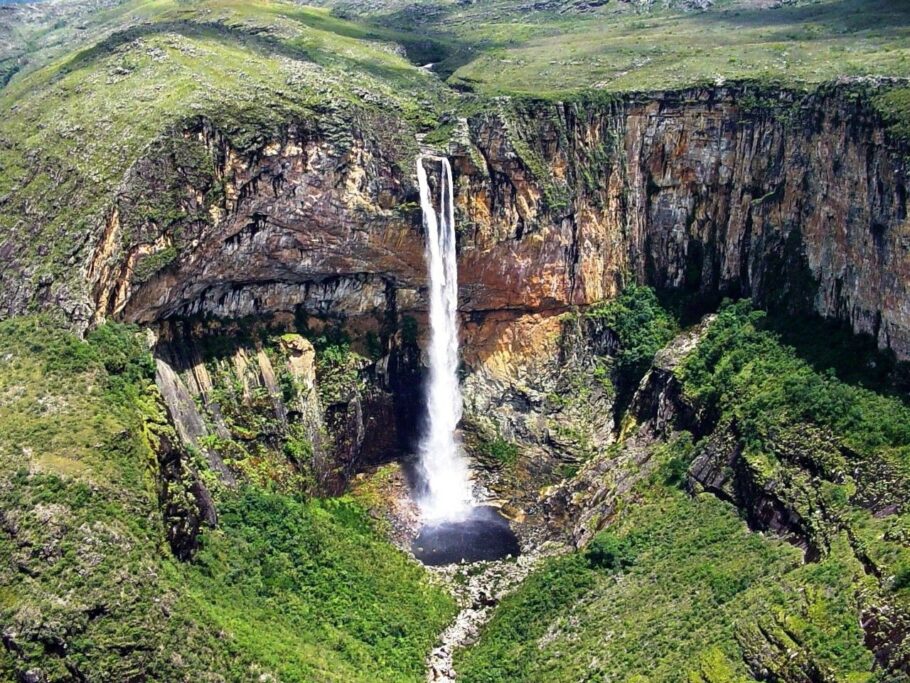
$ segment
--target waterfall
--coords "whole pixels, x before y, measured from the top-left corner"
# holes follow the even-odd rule
[[[462,414],[462,402],[458,376],[457,274],[452,175],[451,166],[446,158],[420,156],[416,161],[423,221],[427,237],[425,253],[429,280],[429,299],[430,339],[428,351],[429,373],[426,391],[428,421],[419,448],[419,462],[423,488],[419,501],[424,518],[431,521],[443,521],[461,518],[472,506],[472,496],[468,468],[455,431]],[[440,163],[441,170],[438,213],[434,208],[424,163],[425,159]]]

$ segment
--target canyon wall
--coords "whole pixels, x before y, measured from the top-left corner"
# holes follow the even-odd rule
[[[907,170],[902,148],[891,142],[870,101],[870,84],[840,84],[804,96],[784,91],[771,94],[739,85],[569,103],[494,101],[478,115],[454,120],[448,148],[456,173],[461,295],[469,362],[489,356],[507,335],[501,318],[547,317],[612,296],[627,278],[690,295],[708,307],[722,296],[751,296],[765,304],[842,320],[903,358],[910,357],[910,227],[906,219]],[[420,315],[425,307],[423,245],[411,160],[374,130],[355,130],[348,144],[340,145],[316,131],[293,126],[252,154],[239,155],[222,133],[199,121],[148,159],[135,165],[85,269],[96,320],[108,316],[144,323],[199,314],[230,318],[290,311],[355,320],[378,330],[389,316]],[[173,204],[165,219],[147,220],[146,206],[165,200]],[[479,330],[492,314],[501,335]]]
[[[565,313],[614,296],[631,279],[674,293],[697,313],[709,310],[723,297],[753,297],[762,305],[837,319],[905,358],[910,357],[910,229],[906,214],[906,149],[891,138],[874,101],[894,83],[835,83],[807,94],[738,85],[555,102],[503,98],[473,104],[475,114],[447,119],[431,138],[452,161],[454,171],[467,426],[488,438],[515,440],[539,454],[531,459],[552,472],[582,461],[613,439],[612,397],[592,378],[590,344],[609,344],[599,331],[569,329]],[[249,146],[201,117],[162,137],[130,168],[104,218],[72,258],[83,263],[66,282],[43,283],[34,264],[25,263],[3,242],[5,309],[13,313],[39,307],[78,311],[76,326],[113,318],[165,329],[184,320],[194,330],[201,319],[272,321],[284,330],[317,332],[338,325],[381,365],[411,358],[395,375],[412,379],[378,389],[398,395],[393,421],[417,425],[416,405],[405,405],[419,393],[419,359],[411,357],[424,327],[426,303],[424,246],[414,169],[416,132],[393,115],[355,117],[343,126],[327,118],[293,121]],[[590,406],[574,405],[552,398],[578,392],[595,397]]]
[[[889,144],[885,130],[867,99],[844,85],[803,97],[784,92],[773,96],[734,88],[716,88],[621,99],[599,105],[500,102],[498,111],[473,118],[457,163],[467,233],[463,251],[467,304],[484,307],[583,305],[611,296],[625,277],[702,298],[708,305],[720,297],[752,296],[763,304],[842,320],[905,358],[910,354],[910,227],[906,219],[907,183],[903,151]],[[473,289],[470,273],[483,273]]]
[[[739,85],[598,98],[568,103],[499,99],[473,105],[478,114],[452,118],[433,137],[454,162],[462,310],[467,365],[503,368],[554,343],[561,331],[553,316],[612,296],[630,278],[679,293],[706,310],[724,296],[751,296],[764,304],[841,320],[904,358],[910,357],[910,229],[906,217],[906,149],[892,139],[873,102],[890,83],[843,82],[805,94]],[[79,327],[108,318],[151,324],[167,319],[207,316],[223,318],[291,314],[316,321],[343,320],[354,331],[389,337],[406,315],[421,320],[425,306],[423,243],[413,166],[414,130],[392,116],[351,121],[344,131],[318,120],[293,122],[251,147],[235,148],[229,134],[201,118],[162,138],[129,170],[98,227],[73,252],[67,281],[44,282],[39,264],[24,263],[15,251],[15,235],[1,243],[6,315],[42,308],[64,309]]]

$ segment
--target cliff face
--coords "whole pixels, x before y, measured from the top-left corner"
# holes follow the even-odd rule
[[[612,295],[625,272],[655,287],[687,291],[710,300],[722,296],[751,296],[768,305],[782,304],[792,310],[808,310],[848,322],[855,331],[869,333],[904,358],[910,353],[910,313],[906,282],[910,273],[910,234],[906,221],[906,180],[903,156],[887,143],[885,131],[865,100],[844,87],[802,98],[783,93],[770,100],[755,92],[720,88],[619,101],[598,107],[573,105],[521,106],[503,103],[499,112],[470,121],[472,147],[461,156],[462,207],[475,232],[465,240],[465,270],[497,271],[500,299],[531,304],[585,304]]]
[[[891,143],[862,86],[845,84],[806,96],[778,92],[774,97],[743,87],[711,88],[578,104],[495,102],[490,111],[457,122],[448,151],[454,162],[459,225],[461,305],[470,331],[492,313],[515,318],[550,315],[612,296],[626,277],[712,301],[724,296],[751,296],[761,302],[842,320],[905,358],[910,356],[910,229],[906,221],[907,180],[902,150]],[[201,121],[134,167],[86,264],[95,319],[108,316],[148,323],[168,317],[201,314],[236,317],[299,309],[311,315],[360,319],[377,330],[390,314],[421,313],[424,272],[421,231],[410,159],[376,130],[360,129],[341,145],[323,132],[293,126],[254,152],[239,154],[222,134]],[[488,357],[511,332],[497,319],[498,334],[467,350],[470,362]]]
[[[763,92],[740,85],[565,104],[495,100],[476,116],[451,120],[448,148],[455,176],[467,424],[485,438],[505,438],[535,449],[542,476],[581,461],[613,440],[612,399],[591,376],[588,346],[604,342],[565,325],[563,313],[614,296],[628,279],[679,292],[706,309],[725,296],[751,296],[761,304],[838,319],[904,358],[910,357],[910,226],[906,219],[906,163],[871,103],[877,86],[846,83],[807,95]],[[160,327],[164,321],[212,316],[220,319],[271,318],[317,330],[340,323],[353,339],[375,339],[380,357],[399,358],[404,327],[423,321],[425,306],[423,239],[414,176],[414,150],[402,145],[402,122],[390,119],[351,121],[345,130],[327,122],[289,123],[279,134],[242,149],[204,118],[159,141],[128,173],[99,234],[87,239],[81,285],[84,298],[63,308]],[[409,360],[410,388],[380,387],[396,395],[395,419],[414,411],[403,392],[418,392],[417,358]],[[572,406],[551,397],[575,394],[582,385],[584,394],[598,397],[594,405]],[[24,287],[12,287],[21,306],[42,301],[43,289],[24,297]]]
[[[906,219],[906,161],[871,103],[884,84],[845,83],[804,95],[732,86],[562,104],[496,100],[471,117],[451,120],[447,152],[453,160],[459,231],[459,277],[466,365],[498,387],[516,386],[539,358],[555,358],[562,329],[556,315],[613,296],[628,278],[686,294],[707,307],[723,296],[753,296],[759,303],[839,319],[905,358],[910,357],[910,226]],[[148,324],[200,315],[231,319],[292,314],[312,325],[339,320],[354,334],[374,333],[386,344],[408,315],[420,320],[425,309],[423,242],[413,168],[414,150],[403,144],[407,126],[392,115],[385,119],[295,122],[251,145],[235,146],[230,136],[202,118],[159,140],[129,171],[97,232],[86,236],[67,282],[44,283],[3,244],[5,308],[10,314],[47,306],[76,312],[81,325],[109,317]]]
[[[815,556],[828,551],[827,527],[811,526],[825,489],[802,472],[801,443],[834,453],[831,441],[811,430],[784,435],[781,448],[793,454],[776,478],[760,479],[740,446],[735,424],[702,425],[682,397],[675,369],[706,328],[676,337],[631,397],[632,423],[614,424],[619,394],[612,362],[600,363],[618,350],[617,334],[592,317],[566,314],[615,295],[630,279],[675,291],[708,308],[722,296],[752,296],[762,304],[838,319],[904,358],[910,358],[910,226],[906,218],[906,160],[870,103],[870,85],[845,84],[806,96],[722,87],[576,103],[494,101],[482,113],[450,122],[459,234],[459,270],[465,369],[465,434],[472,453],[514,464],[519,443],[522,463],[493,476],[527,478],[501,486],[518,514],[542,512],[580,544],[593,538],[637,484],[658,470],[655,448],[684,428],[705,437],[705,447],[685,474],[690,488],[714,493],[739,505],[753,528],[784,533]],[[243,147],[203,118],[160,140],[130,169],[100,226],[72,258],[78,264],[65,286],[3,271],[5,310],[60,306],[83,326],[109,318],[147,324],[157,336],[157,382],[174,431],[161,438],[157,452],[161,481],[158,493],[172,547],[179,558],[193,555],[201,526],[217,522],[209,486],[233,486],[235,479],[323,492],[339,492],[360,468],[408,452],[420,417],[420,334],[426,306],[422,231],[413,174],[414,150],[402,145],[401,122],[352,120],[347,130],[292,121],[252,146]],[[861,608],[871,648],[882,661],[905,661],[887,649],[906,634],[904,617],[891,619],[887,601],[871,600]],[[773,671],[789,649],[752,635],[743,648],[754,671]],[[890,500],[862,506],[876,515],[894,506]],[[15,265],[19,256],[3,241],[0,256]],[[566,480],[538,497],[539,484]],[[207,468],[221,475],[213,482],[199,474]]]

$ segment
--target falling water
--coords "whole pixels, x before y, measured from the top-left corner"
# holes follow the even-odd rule
[[[424,489],[419,501],[424,518],[429,521],[444,521],[462,518],[469,512],[472,504],[471,488],[468,470],[456,433],[457,425],[461,417],[462,403],[458,378],[457,275],[452,176],[448,159],[422,156],[416,161],[424,226],[427,234],[426,257],[429,279],[431,337],[428,351],[429,361],[429,379],[427,386],[428,422],[420,447],[420,467]],[[441,171],[438,214],[433,205],[424,160],[441,163]]]

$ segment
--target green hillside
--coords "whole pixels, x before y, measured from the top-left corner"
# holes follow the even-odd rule
[[[287,681],[422,681],[424,657],[452,613],[452,598],[428,583],[423,570],[385,542],[363,510],[347,498],[322,502],[251,486],[238,490],[214,487],[220,517],[218,528],[205,531],[194,563],[177,562],[166,543],[155,452],[162,440],[173,439],[152,381],[151,359],[129,328],[106,325],[81,342],[42,318],[20,318],[0,324],[0,558],[0,621],[4,626],[5,647],[0,650],[0,679],[14,681],[21,662],[40,667],[46,680],[249,680],[265,673]]]

